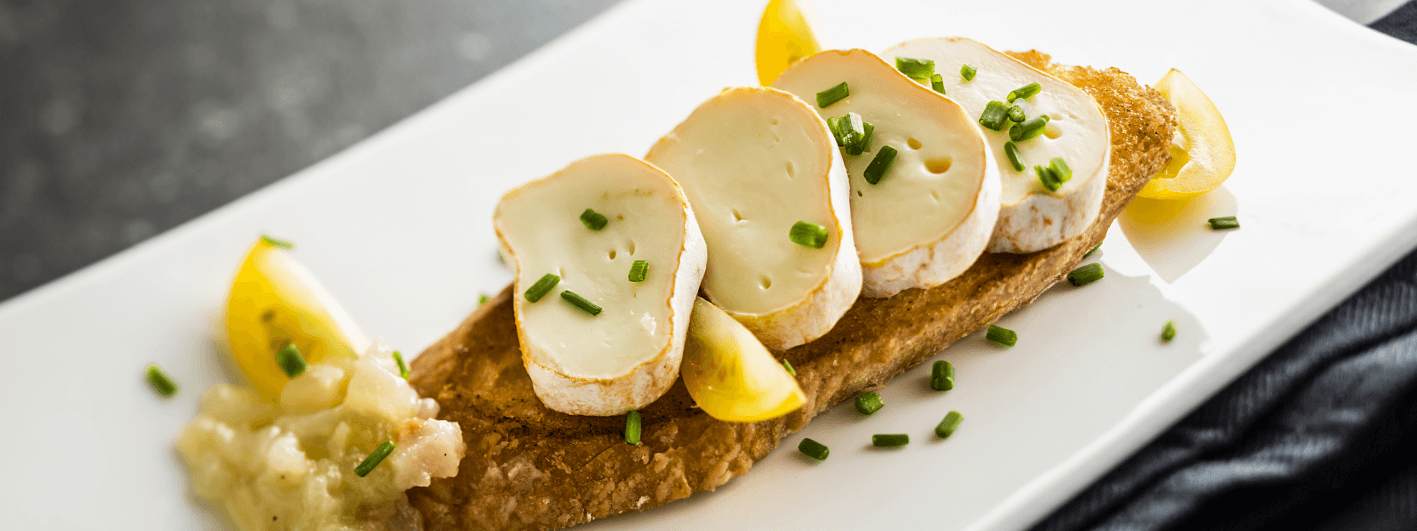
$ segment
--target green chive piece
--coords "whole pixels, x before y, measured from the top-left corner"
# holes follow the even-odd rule
[[[849,147],[858,145],[864,140],[865,132],[865,126],[861,116],[850,112],[845,115],[837,118],[834,122],[829,119],[828,124],[832,130],[838,146],[843,147]]]
[[[406,380],[409,378],[410,374],[404,359],[399,351],[394,351],[392,356],[396,363],[402,378]]]
[[[294,245],[292,242],[275,238],[267,235],[262,235],[261,240],[267,244],[286,249],[293,249]]]
[[[1026,115],[1023,109],[1017,105],[1012,105],[1008,111],[1010,120],[1014,122],[1022,122],[1026,120]]]
[[[868,122],[863,122],[864,133],[859,141],[854,144],[842,147],[845,154],[853,156],[858,156],[868,149],[874,130],[874,125]]]
[[[810,438],[805,438],[799,443],[798,450],[803,454],[819,461],[825,460],[829,454],[829,448],[826,446]]]
[[[1066,276],[1066,280],[1074,286],[1081,286],[1098,280],[1104,277],[1104,271],[1100,263],[1093,262],[1077,268],[1071,272]]]
[[[816,94],[817,107],[821,108],[825,108],[848,97],[850,93],[847,82],[842,83]]]
[[[962,422],[963,418],[961,414],[957,411],[950,411],[944,418],[935,428],[935,432],[938,437],[942,439],[950,437]]]
[[[487,303],[490,298],[487,294],[483,293],[484,294],[479,294],[478,300],[478,304],[481,305]]]
[[[897,150],[891,145],[882,146],[862,174],[864,178],[870,185],[876,185],[884,178],[897,154]]]
[[[943,83],[943,78],[941,74],[935,74],[930,77],[931,82],[931,86],[934,91],[943,95],[947,93]]]
[[[824,246],[828,238],[828,233],[826,227],[816,224],[803,221],[798,221],[789,229],[789,238],[792,242],[802,246],[820,249]]]
[[[1161,340],[1168,342],[1173,340],[1176,334],[1176,326],[1174,320],[1169,320],[1164,325],[1161,334]]]
[[[909,434],[876,434],[872,436],[872,444],[877,447],[897,447],[909,444]]]
[[[954,386],[955,372],[954,366],[948,362],[943,360],[936,360],[932,366],[932,372],[930,382],[930,387],[937,391],[951,390]]]
[[[283,349],[278,352],[275,357],[277,363],[287,375],[290,378],[295,378],[304,372],[307,367],[307,363],[296,346],[292,344],[287,344]]]
[[[641,429],[642,420],[639,411],[629,411],[626,417],[626,425],[624,433],[625,437],[625,442],[630,445],[639,445],[641,441]]]
[[[1011,141],[1007,141],[1004,146],[1006,154],[1013,168],[1017,171],[1021,172],[1025,170],[1025,166],[1021,160],[1021,156],[1016,145]]]
[[[632,264],[628,276],[628,281],[637,283],[645,281],[647,277],[648,262],[645,260],[635,260]]]
[[[1014,125],[1010,128],[1009,133],[1010,139],[1015,142],[1021,142],[1033,139],[1043,134],[1046,129],[1046,125],[1049,120],[1048,115],[1041,115]]]
[[[1008,120],[1008,106],[1002,102],[994,101],[989,101],[979,119],[979,123],[986,128],[996,131],[1002,131]]]
[[[968,64],[963,64],[961,68],[960,72],[963,78],[967,81],[972,81],[977,73],[977,69],[973,66]]]
[[[593,231],[600,231],[607,225],[608,219],[603,215],[588,208],[580,215],[580,219],[587,228]]]
[[[858,412],[865,415],[870,415],[881,409],[885,404],[877,392],[871,391],[859,395],[855,399],[855,407]]]
[[[1241,227],[1236,216],[1228,216],[1208,219],[1208,222],[1213,230],[1232,229]]]
[[[986,340],[1005,347],[1011,347],[1015,345],[1017,341],[1017,335],[1015,331],[994,325],[990,325],[987,330],[986,335]]]
[[[1011,103],[1020,98],[1027,100],[1041,91],[1041,84],[1034,82],[1010,92],[1007,97],[1007,101]]]
[[[787,359],[783,359],[782,363],[786,371],[791,375],[795,377],[797,373],[794,368]]]
[[[597,316],[602,312],[602,308],[579,295],[569,290],[565,290],[560,293],[561,298],[591,316]]]
[[[386,441],[378,447],[355,468],[355,474],[360,477],[365,477],[387,457],[395,448],[395,444],[391,441]]]
[[[160,395],[164,397],[170,397],[176,394],[178,390],[178,385],[156,364],[149,364],[146,369],[146,379],[150,386]]]
[[[1072,171],[1062,158],[1053,158],[1050,162],[1050,168],[1060,179],[1063,183],[1069,181],[1072,175]]]
[[[934,60],[897,57],[895,61],[896,68],[908,77],[918,80],[923,81],[929,80],[934,74],[935,70],[935,64]]]
[[[560,277],[554,274],[548,273],[542,277],[529,288],[525,291],[524,295],[527,301],[534,303],[538,301],[553,289],[560,281]]]
[[[1099,251],[1102,244],[1100,241],[1098,244],[1086,253],[1084,254],[1083,258],[1089,257]]]
[[[1063,182],[1061,178],[1049,167],[1041,166],[1035,166],[1034,169],[1037,176],[1044,187],[1050,191],[1056,191],[1062,186]]]

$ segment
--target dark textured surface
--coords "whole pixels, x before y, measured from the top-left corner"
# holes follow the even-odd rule
[[[211,210],[311,164],[411,114],[542,45],[619,0],[126,0],[116,1],[0,0],[0,301],[82,267]]]

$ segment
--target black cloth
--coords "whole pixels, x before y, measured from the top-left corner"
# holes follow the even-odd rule
[[[1085,529],[1230,529],[1417,530],[1417,255],[1416,251],[1292,339],[1133,456],[1034,527],[1034,531],[1067,531]],[[1417,45],[1417,1],[1412,1],[1370,26]]]

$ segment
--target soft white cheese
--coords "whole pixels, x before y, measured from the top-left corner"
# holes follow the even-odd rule
[[[494,214],[495,229],[516,275],[514,307],[524,362],[539,398],[552,410],[581,415],[616,415],[644,407],[667,391],[677,377],[689,315],[705,268],[706,250],[700,230],[679,186],[658,168],[633,157],[618,154],[594,156],[574,162],[557,173],[511,191],[503,197]],[[535,303],[526,300],[525,291],[548,273],[561,277],[559,284]],[[601,314],[592,316],[562,299],[562,293],[570,290],[602,308]],[[588,208],[608,218],[602,230],[589,229],[579,217]],[[627,280],[633,261],[647,260],[649,273],[642,283]]]
[[[783,351],[826,334],[860,294],[862,279],[850,223],[847,173],[828,127],[812,108],[787,92],[757,87],[728,89],[701,105],[692,115],[652,147],[645,159],[666,171],[684,188],[710,251],[702,289],[710,300],[753,332],[766,346]],[[789,239],[789,231],[798,220],[825,226],[828,236],[822,249],[799,245]]]
[[[823,118],[836,118],[853,111],[875,127],[868,149],[861,154],[844,156],[850,177],[852,219],[859,258],[864,267],[863,295],[883,298],[908,288],[937,286],[953,278],[971,266],[985,248],[998,216],[999,177],[987,146],[973,119],[952,101],[910,80],[874,54],[860,49],[826,51],[798,62],[775,81],[774,86],[792,93],[816,107],[816,94],[846,81],[851,95],[818,111]],[[868,184],[863,174],[881,147],[888,145],[898,150],[893,163],[878,184]]]
[[[1024,170],[1016,171],[1005,154],[1004,144],[1009,141],[1008,126],[1001,132],[981,128],[990,145],[1003,182],[1002,207],[989,252],[1028,253],[1048,248],[1085,231],[1097,218],[1105,188],[1111,143],[1107,119],[1095,101],[1082,90],[968,38],[923,38],[902,43],[883,52],[883,57],[891,61],[898,57],[934,60],[949,98],[960,104],[976,122],[989,101],[1007,102],[1009,92],[1036,81],[1043,88],[1036,96],[1015,101],[1030,118],[1045,114],[1050,117],[1045,134],[1017,144]],[[1054,157],[1062,158],[1072,170],[1072,178],[1053,193],[1045,189],[1033,166],[1047,166]],[[965,63],[978,69],[973,80],[965,80],[959,71]]]

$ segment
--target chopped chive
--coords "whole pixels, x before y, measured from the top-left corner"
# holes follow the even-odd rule
[[[1176,328],[1174,320],[1169,320],[1164,325],[1161,334],[1161,339],[1167,342],[1171,341],[1176,336]]]
[[[1037,176],[1044,187],[1050,191],[1056,191],[1062,186],[1063,182],[1061,178],[1049,167],[1041,166],[1035,166],[1034,169]]]
[[[1041,135],[1045,132],[1047,123],[1050,118],[1046,115],[1041,115],[1014,125],[1010,128],[1009,133],[1010,139],[1015,142],[1021,142],[1033,139]]]
[[[856,156],[868,149],[874,130],[874,125],[868,122],[863,122],[864,133],[859,141],[851,145],[844,146],[843,150],[847,155]]]
[[[829,448],[826,446],[810,438],[804,438],[799,444],[798,449],[801,453],[818,461],[825,460],[829,454]]]
[[[1041,91],[1041,84],[1034,82],[1010,92],[1007,97],[1007,101],[1011,103],[1020,98],[1027,100]]]
[[[843,147],[849,147],[859,145],[865,138],[865,125],[860,115],[850,112],[834,120],[828,119],[829,128],[831,128],[838,146]]]
[[[855,407],[858,412],[865,415],[870,415],[881,409],[885,404],[877,392],[871,391],[859,395],[855,399]]]
[[[170,397],[176,394],[178,390],[178,385],[156,364],[149,364],[146,369],[146,379],[150,386],[160,395],[164,397]]]
[[[1060,179],[1063,183],[1069,181],[1072,175],[1072,171],[1062,158],[1053,158],[1050,162],[1050,168]]]
[[[1235,216],[1228,216],[1208,219],[1208,222],[1213,230],[1231,229],[1240,227],[1238,220]]]
[[[952,364],[943,360],[936,360],[932,366],[932,372],[930,382],[930,387],[937,391],[951,390],[954,386],[955,370]]]
[[[973,66],[968,64],[963,64],[961,68],[960,72],[963,78],[967,81],[972,81],[977,73],[977,69]]]
[[[931,82],[931,86],[934,91],[943,95],[947,93],[943,83],[943,78],[941,74],[935,74],[930,77]]]
[[[1008,106],[1002,102],[994,101],[989,101],[979,119],[979,123],[983,126],[994,131],[1002,131],[1008,120]]]
[[[580,219],[587,228],[593,231],[600,231],[607,225],[608,219],[603,215],[588,208],[580,215]]]
[[[262,235],[261,240],[265,243],[274,246],[286,249],[292,249],[294,245],[292,242],[275,238],[267,235]]]
[[[872,444],[877,447],[897,447],[909,444],[909,438],[908,434],[876,434],[872,436]]]
[[[538,301],[553,289],[560,281],[560,277],[555,274],[547,273],[529,288],[525,291],[524,295],[527,301],[534,303]]]
[[[307,368],[307,364],[296,345],[287,343],[275,356],[275,360],[289,378],[295,378],[304,372]]]
[[[1103,242],[1099,242],[1099,243],[1086,253],[1084,254],[1083,258],[1087,258],[1096,253],[1100,248]]]
[[[637,411],[629,411],[626,416],[626,425],[624,433],[626,443],[632,445],[639,445],[641,441],[641,414]]]
[[[824,246],[828,238],[828,233],[826,227],[816,224],[803,221],[798,221],[789,229],[789,238],[792,242],[802,246],[820,249]]]
[[[797,373],[794,368],[787,359],[783,359],[782,363],[786,371],[791,375],[795,377]]]
[[[378,447],[355,468],[355,474],[360,477],[365,477],[387,457],[395,448],[395,444],[391,441],[386,441]]]
[[[479,294],[478,300],[478,304],[481,305],[487,303],[490,298],[487,294],[483,293],[484,294]]]
[[[399,351],[393,351],[392,357],[395,361],[399,370],[401,377],[406,380],[409,378],[410,374],[404,359]]]
[[[645,281],[647,277],[648,262],[645,260],[635,260],[632,264],[628,276],[628,281],[637,283]]]
[[[895,61],[896,68],[908,77],[918,80],[923,81],[929,80],[934,73],[935,69],[935,64],[934,60],[897,57]]]
[[[987,340],[996,344],[1007,347],[1011,347],[1015,345],[1017,340],[1017,335],[1015,331],[994,325],[990,325],[987,330],[986,335]]]
[[[817,107],[821,108],[825,108],[849,96],[850,92],[847,82],[842,83],[816,94]]]
[[[1066,276],[1066,280],[1074,286],[1081,286],[1098,280],[1104,277],[1104,271],[1100,263],[1093,262],[1077,268],[1071,272]]]
[[[941,439],[950,437],[962,422],[962,414],[956,411],[950,411],[944,418],[935,428],[935,434]]]
[[[876,185],[884,178],[897,154],[897,150],[891,145],[882,146],[863,172],[864,179],[871,185]]]
[[[1021,157],[1016,144],[1011,141],[1007,141],[1004,146],[1006,154],[1012,166],[1015,170],[1020,172],[1024,171],[1025,167],[1021,160]]]
[[[1008,111],[1010,120],[1014,122],[1022,122],[1026,120],[1026,115],[1023,109],[1017,105],[1012,105]]]
[[[579,295],[569,290],[565,290],[560,293],[561,298],[591,316],[597,316],[602,312],[602,308]]]

